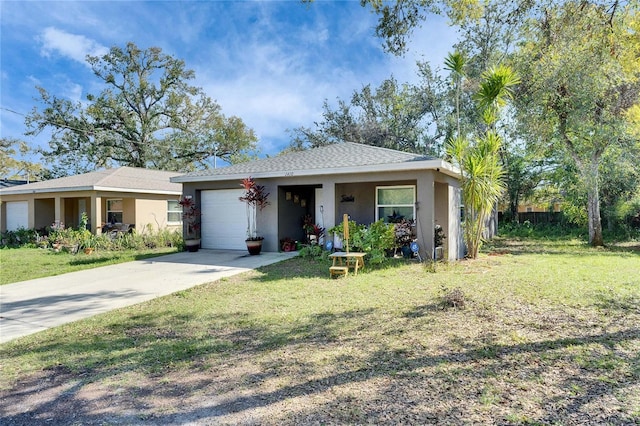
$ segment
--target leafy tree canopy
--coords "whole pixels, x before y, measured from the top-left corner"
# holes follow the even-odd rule
[[[374,89],[368,84],[359,91],[354,91],[350,102],[339,99],[337,108],[332,109],[326,100],[323,106],[323,121],[315,123],[315,128],[301,127],[293,130],[293,136],[290,150],[297,150],[346,141],[417,153],[438,154],[443,145],[446,132],[446,122],[436,118],[446,116],[445,110],[446,83],[425,64],[421,64],[420,71],[424,82],[420,85],[400,84],[392,77],[382,82],[380,86]]]
[[[47,128],[53,130],[48,150],[41,151],[46,160],[75,173],[80,173],[98,168],[122,165],[147,168],[181,171],[208,168],[215,157],[231,162],[243,158],[255,150],[257,138],[239,117],[227,117],[221,113],[221,107],[200,89],[189,84],[194,77],[194,72],[186,69],[183,61],[162,53],[162,49],[154,47],[143,50],[129,42],[125,48],[112,47],[109,53],[101,57],[88,56],[87,60],[95,75],[106,87],[98,94],[88,94],[85,102],[75,102],[52,95],[43,88],[39,88],[43,109],[35,108],[26,120],[30,134],[36,134]]]
[[[7,179],[21,179],[30,180],[38,177],[42,171],[42,167],[39,163],[28,160],[27,156],[31,151],[26,142],[13,138],[0,138],[0,178]]]
[[[637,58],[640,54],[640,46],[637,41],[638,32],[632,25],[637,20],[634,8],[616,3],[609,7],[593,2],[566,2],[560,6],[546,8],[543,16],[528,22],[521,47],[515,56],[524,83],[518,97],[520,120],[526,122],[530,132],[538,135],[539,141],[549,145],[549,150],[570,161],[578,173],[579,185],[586,193],[590,244],[603,245],[600,215],[600,201],[602,178],[600,171],[605,159],[618,147],[629,153],[636,143],[629,133],[629,118],[640,98],[640,69],[637,65]]]

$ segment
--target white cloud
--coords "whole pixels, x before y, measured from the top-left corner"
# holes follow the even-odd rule
[[[250,44],[243,45],[241,49],[225,49],[211,55],[216,58],[215,70],[207,69],[196,70],[198,85],[202,86],[207,94],[218,101],[225,115],[237,115],[250,127],[254,129],[260,139],[260,145],[264,153],[274,154],[284,148],[288,138],[284,130],[305,126],[313,126],[313,122],[321,119],[322,106],[325,99],[332,103],[337,97],[349,99],[353,90],[359,88],[374,74],[378,73],[377,67],[373,66],[359,74],[355,74],[352,69],[341,68],[340,64],[326,63],[312,53],[291,51],[286,44],[275,44],[267,40],[254,39]]]
[[[284,25],[279,16],[270,15],[263,10],[250,32],[237,34],[232,27],[223,42],[212,44],[201,56],[208,59],[194,66],[198,80],[196,85],[203,87],[207,94],[218,101],[225,115],[237,115],[258,134],[263,152],[272,154],[284,148],[290,138],[284,131],[302,126],[312,127],[314,122],[321,120],[322,107],[325,100],[333,104],[337,98],[348,100],[354,91],[369,83],[375,84],[390,75],[388,60],[381,60],[381,48],[372,33],[372,19],[363,9],[355,8],[340,16],[339,22],[330,21],[323,13],[317,13],[312,21],[299,26]]]
[[[63,96],[64,96],[75,102],[78,102],[82,100],[83,89],[81,85],[71,82],[67,82],[64,88]]]
[[[31,75],[27,75],[26,79],[29,83],[29,85],[30,87],[41,86],[42,84],[41,80],[35,76]]]
[[[91,39],[81,35],[72,34],[62,30],[52,27],[47,27],[42,32],[40,39],[42,43],[41,54],[46,57],[50,57],[53,53],[57,53],[81,63],[86,64],[86,55],[101,56],[108,53],[108,48]]]

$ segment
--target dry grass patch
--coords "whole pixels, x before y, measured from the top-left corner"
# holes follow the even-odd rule
[[[492,249],[503,253],[473,261],[437,265],[435,274],[419,263],[400,263],[336,281],[327,277],[328,264],[296,259],[35,335],[1,346],[2,382],[0,409],[5,420],[13,424],[48,423],[209,424],[627,424],[640,423],[640,285],[637,272],[640,257],[636,252],[593,250],[578,244],[546,243],[527,244],[510,241]]]

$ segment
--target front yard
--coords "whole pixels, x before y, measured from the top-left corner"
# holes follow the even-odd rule
[[[0,285],[38,278],[62,274],[69,272],[137,260],[177,252],[177,247],[162,247],[153,249],[113,251],[105,251],[99,250],[88,255],[81,252],[76,254],[64,252],[55,252],[51,249],[29,248],[0,248]]]
[[[423,264],[403,262],[343,279],[328,280],[328,263],[298,258],[0,345],[0,419],[2,424],[368,424],[640,424],[640,251],[630,249],[602,250],[587,248],[578,242],[512,241],[498,241],[479,260],[437,265],[435,273]]]

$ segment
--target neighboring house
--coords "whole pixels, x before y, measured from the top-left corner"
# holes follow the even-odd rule
[[[0,231],[15,230],[20,228],[39,229],[61,222],[67,227],[78,227],[83,213],[87,214],[92,233],[100,233],[104,225],[111,224],[127,224],[138,229],[143,229],[150,225],[155,229],[169,227],[181,228],[181,209],[178,203],[182,189],[181,184],[170,182],[170,178],[180,175],[179,173],[127,167],[116,168],[0,189]]]
[[[546,203],[538,203],[526,200],[518,205],[518,222],[520,223],[529,222],[533,224],[544,223],[555,223],[562,220],[562,205],[560,200],[556,199]],[[505,213],[508,209],[508,205],[504,204],[500,204],[498,212],[498,221],[504,221]]]
[[[240,186],[241,179],[251,176],[270,193],[270,205],[258,214],[258,232],[265,237],[264,250],[278,252],[280,239],[304,240],[302,218],[309,213],[316,223],[327,229],[341,222],[344,213],[359,224],[370,224],[381,218],[386,219],[395,213],[416,221],[416,233],[422,257],[431,258],[435,224],[441,225],[446,233],[445,247],[447,259],[458,259],[464,255],[460,225],[460,186],[458,170],[443,160],[425,156],[354,143],[340,143],[305,151],[297,152],[217,169],[195,172],[173,178],[172,182],[183,183],[183,195],[194,197],[201,210],[201,229],[202,247],[212,249],[244,249],[247,224],[245,206],[239,199],[243,192]]]
[[[4,179],[0,179],[0,189],[7,188],[15,186],[27,184],[29,182],[25,180],[20,180],[10,179],[2,178]]]

